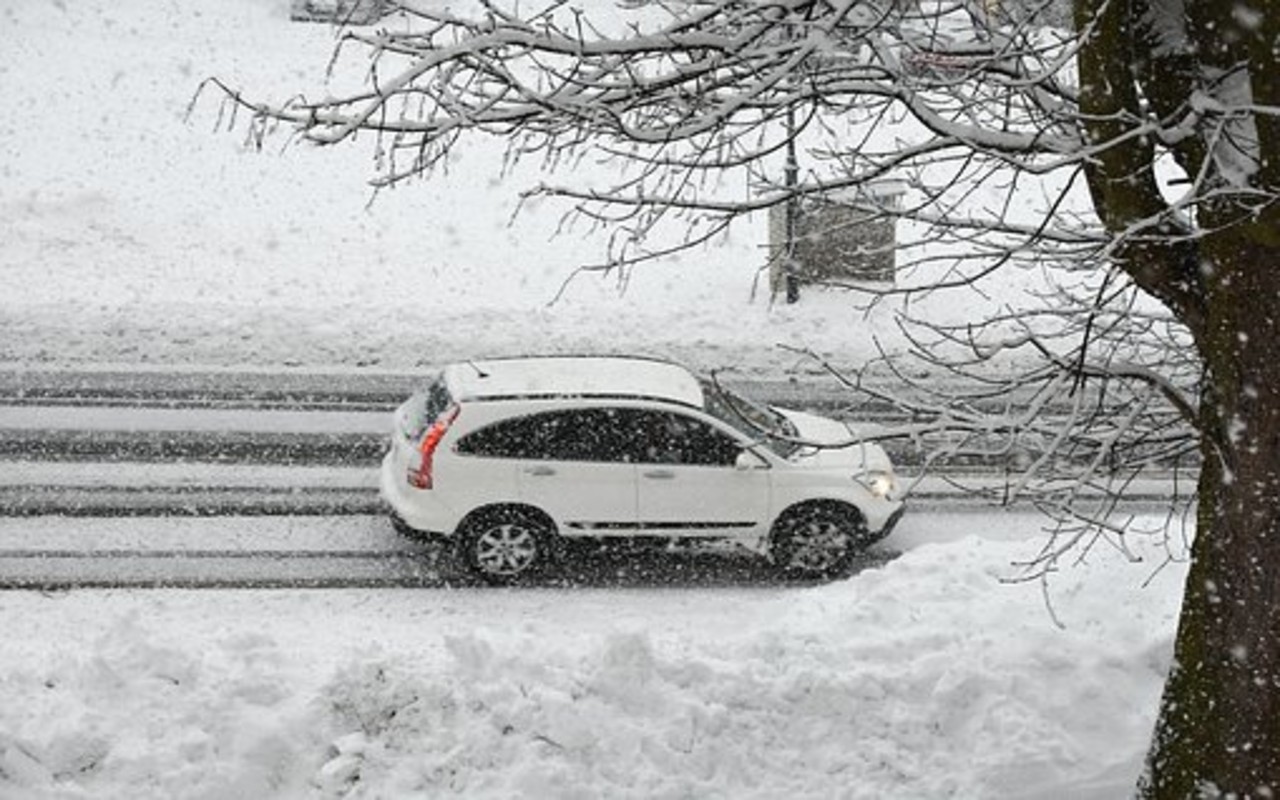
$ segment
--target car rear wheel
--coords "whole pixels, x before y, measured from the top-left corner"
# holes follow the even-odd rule
[[[793,576],[822,578],[838,576],[848,570],[865,532],[865,526],[856,510],[833,503],[813,503],[787,510],[775,523],[772,535],[771,555],[774,562],[783,572]]]
[[[496,584],[508,584],[537,574],[543,571],[549,562],[551,531],[546,523],[537,514],[523,509],[503,507],[483,511],[466,521],[462,527],[460,543],[464,562],[471,571],[488,582]]]

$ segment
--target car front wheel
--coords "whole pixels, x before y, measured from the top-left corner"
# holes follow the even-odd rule
[[[512,583],[542,571],[548,562],[551,531],[534,513],[520,509],[498,508],[481,512],[463,525],[461,540],[463,560],[471,571],[488,582],[496,584]]]
[[[820,578],[834,577],[848,571],[866,528],[856,510],[831,503],[814,503],[790,509],[782,515],[774,525],[771,550],[772,560],[783,572],[794,576]]]

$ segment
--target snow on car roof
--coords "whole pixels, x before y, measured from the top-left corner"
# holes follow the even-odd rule
[[[696,377],[680,365],[651,358],[610,356],[554,356],[510,358],[456,363],[445,368],[444,375],[451,392],[458,400],[562,396],[589,397],[641,397],[659,399],[699,407],[703,406],[703,391]]]

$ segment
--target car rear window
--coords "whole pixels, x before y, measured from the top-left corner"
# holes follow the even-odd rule
[[[445,411],[454,403],[442,377],[437,376],[426,388],[414,394],[408,402],[408,409],[404,419],[404,434],[413,441],[419,439],[425,430]]]

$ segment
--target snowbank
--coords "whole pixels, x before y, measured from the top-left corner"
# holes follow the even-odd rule
[[[969,537],[944,545],[923,545],[885,565],[828,586],[647,589],[241,592],[93,592],[0,594],[6,634],[0,644],[0,796],[174,798],[251,797],[807,797],[1112,798],[1125,795],[1136,776],[1168,658],[1182,571],[1164,569],[1144,588],[1148,572],[1103,552],[1050,583],[1050,597],[1066,629],[1055,628],[1037,585],[1003,583],[1028,544]]]

